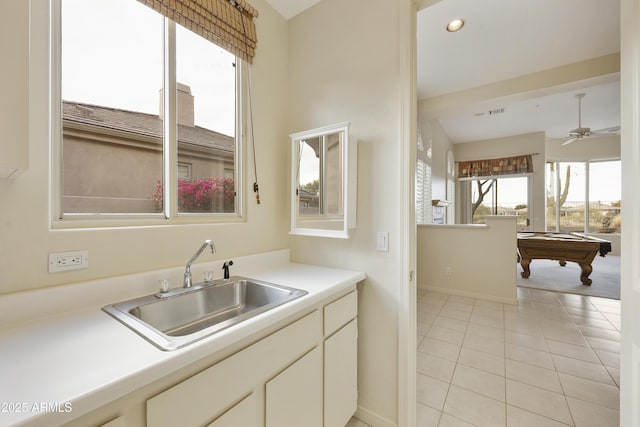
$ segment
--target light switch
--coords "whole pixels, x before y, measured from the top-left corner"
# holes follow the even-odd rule
[[[387,232],[377,232],[376,235],[376,250],[379,251],[388,252],[389,250],[389,233]]]

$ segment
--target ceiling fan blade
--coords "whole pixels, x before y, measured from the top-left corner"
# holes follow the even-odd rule
[[[610,135],[619,134],[620,130],[620,126],[615,126],[611,127],[595,130],[590,133],[594,134],[606,134]]]
[[[567,145],[573,142],[578,139],[580,138],[574,137],[573,137],[569,139],[562,144],[560,145],[563,146]]]

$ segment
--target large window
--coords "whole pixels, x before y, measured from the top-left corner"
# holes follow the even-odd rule
[[[552,231],[599,233],[620,233],[621,183],[621,161],[582,162],[548,162],[546,174],[547,184],[547,230]]]
[[[61,0],[61,72],[61,126],[59,171],[60,175],[59,213],[61,217],[132,214],[170,218],[179,214],[239,214],[238,125],[238,68],[235,56],[169,20],[135,0]]]
[[[529,177],[511,177],[509,178],[479,179],[470,181],[471,185],[471,199],[473,223],[478,224],[484,224],[486,215],[511,215],[517,217],[517,231],[529,230],[528,207],[528,193]]]

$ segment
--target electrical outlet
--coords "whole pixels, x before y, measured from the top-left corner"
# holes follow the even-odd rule
[[[452,267],[450,266],[446,266],[445,269],[445,276],[450,277],[452,274]]]
[[[61,272],[88,268],[88,251],[76,251],[72,252],[50,253],[49,256],[48,269],[49,273]]]

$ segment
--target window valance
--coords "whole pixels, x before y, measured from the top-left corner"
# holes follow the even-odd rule
[[[470,179],[486,177],[497,177],[506,175],[527,174],[533,173],[533,166],[532,155],[517,156],[494,159],[463,161],[457,162],[457,168],[458,180]]]
[[[257,35],[253,18],[258,17],[258,11],[244,0],[137,0],[166,17],[206,39],[227,50],[247,62],[251,63],[254,56],[257,43]]]

